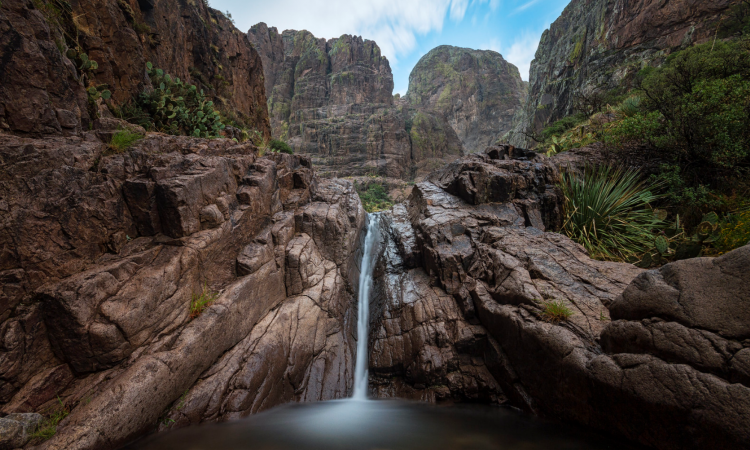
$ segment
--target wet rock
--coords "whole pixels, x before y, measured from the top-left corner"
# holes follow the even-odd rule
[[[4,413],[48,410],[60,398],[71,412],[52,438],[43,444],[44,449],[113,449],[154,428],[165,411],[182,411],[188,397],[190,404],[235,405],[219,414],[212,409],[189,409],[189,420],[173,416],[181,424],[244,416],[283,402],[341,398],[350,392],[356,320],[352,318],[365,213],[351,183],[344,180],[319,181],[304,157],[283,154],[257,158],[255,146],[224,139],[199,139],[150,134],[122,154],[105,156],[106,146],[94,131],[77,137],[38,140],[5,136],[0,143],[0,153],[8,168],[1,174],[0,197],[10,200],[0,228],[0,241],[6,250],[1,272],[7,309],[1,325],[0,386]],[[268,392],[253,398],[264,376],[270,374],[290,374]],[[227,358],[270,369],[239,373],[227,371]],[[212,374],[237,382],[203,396]],[[199,314],[191,314],[190,302],[202,294],[214,300]],[[288,343],[286,355],[278,352],[280,342]]]
[[[744,316],[750,261],[750,246],[720,257],[687,260],[647,272],[627,264],[591,260],[581,246],[552,231],[561,225],[561,195],[554,187],[559,175],[554,163],[545,157],[498,146],[481,155],[461,158],[416,185],[404,207],[394,208],[385,223],[385,242],[376,272],[376,293],[372,310],[371,391],[379,397],[398,396],[434,401],[504,402],[546,417],[576,421],[657,448],[746,448],[750,443],[746,424],[750,403],[746,320]],[[568,319],[554,324],[544,318],[544,301],[562,301],[573,313]]]

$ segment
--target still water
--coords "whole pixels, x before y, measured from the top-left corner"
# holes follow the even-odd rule
[[[130,446],[128,450],[370,450],[584,450],[594,449],[631,450],[635,448],[578,427],[539,420],[508,408],[472,405],[459,407],[437,407],[425,404],[393,400],[374,401],[348,400],[282,406],[240,421],[198,426],[158,435]]]

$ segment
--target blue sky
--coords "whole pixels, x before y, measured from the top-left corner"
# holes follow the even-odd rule
[[[528,68],[535,52],[542,32],[558,17],[570,0],[209,0],[212,7],[232,14],[238,28],[245,31],[258,22],[264,22],[279,29],[306,29],[318,37],[333,38],[345,34],[359,35],[377,42],[385,56],[389,59],[394,76],[394,93],[406,94],[409,74],[422,55],[437,46],[445,44],[478,49],[490,49],[500,52],[504,58],[519,67],[523,79],[528,81]]]

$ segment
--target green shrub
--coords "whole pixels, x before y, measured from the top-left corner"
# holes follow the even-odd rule
[[[750,211],[745,211],[740,213],[731,215],[724,219],[720,224],[719,236],[714,243],[714,247],[717,251],[719,255],[748,244],[750,241]]]
[[[629,97],[624,100],[620,104],[617,108],[617,112],[622,116],[627,117],[633,117],[641,111],[641,99],[638,95]]]
[[[653,243],[653,231],[663,224],[656,216],[650,205],[660,197],[651,192],[656,186],[649,186],[639,179],[637,172],[630,170],[615,169],[605,166],[596,168],[588,166],[581,176],[570,173],[563,174],[561,188],[565,197],[565,220],[562,231],[589,251],[593,257],[612,260],[625,260],[648,250]]]
[[[579,113],[575,115],[566,117],[557,121],[542,130],[542,136],[545,140],[549,140],[553,136],[558,136],[584,122],[588,119],[588,115]]]
[[[217,299],[219,295],[219,293],[211,291],[205,283],[204,284],[200,293],[193,293],[190,305],[190,318],[191,320],[197,317]]]
[[[366,211],[371,213],[390,209],[393,205],[393,203],[384,184],[376,182],[371,182],[365,186],[358,186],[357,189],[364,208]]]
[[[677,176],[681,181],[669,184],[671,201],[680,202],[693,199],[693,203],[700,203],[716,189],[720,192],[735,188],[737,180],[746,182],[750,168],[750,41],[726,42],[719,41],[698,45],[671,55],[662,67],[646,71],[638,76],[642,78],[639,94],[641,98],[641,110],[616,123],[608,130],[606,140],[609,144],[624,145],[632,143],[645,143],[654,153],[650,158],[663,160],[669,172],[663,172],[665,178]]]
[[[178,78],[170,76],[161,69],[156,68],[149,62],[147,66],[148,74],[154,89],[140,93],[132,103],[124,106],[120,111],[121,117],[133,123],[137,123],[148,130],[155,130],[175,135],[188,135],[196,137],[221,137],[221,132],[225,127],[221,120],[220,114],[214,107],[213,102],[206,99],[204,91],[191,84],[184,83]]]
[[[292,154],[294,153],[292,149],[286,142],[276,139],[272,139],[269,143],[269,147],[272,152],[281,153]]]
[[[113,136],[110,142],[109,146],[113,153],[121,153],[129,148],[136,142],[144,137],[142,134],[136,133],[131,131],[127,129],[123,129],[116,132]]]
[[[573,315],[573,311],[567,307],[565,303],[561,300],[552,300],[542,303],[542,317],[547,321],[553,323],[557,323],[568,320]]]

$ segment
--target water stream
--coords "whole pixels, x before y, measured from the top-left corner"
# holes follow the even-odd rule
[[[370,292],[373,282],[373,272],[375,264],[376,246],[380,218],[380,214],[368,214],[369,222],[365,239],[359,281],[358,304],[357,343],[353,394],[352,399],[357,400],[366,400],[368,387],[368,366],[369,362],[368,341],[369,317],[369,304]]]
[[[369,305],[380,234],[380,214],[370,214],[364,245],[359,284],[358,303],[358,334],[353,393],[351,398],[333,401],[283,405],[242,420],[197,426],[151,436],[129,445],[126,450],[423,450],[632,450],[636,448],[582,427],[546,421],[520,413],[512,408],[477,405],[438,407],[422,403],[397,400],[367,401],[369,356],[368,351]]]

